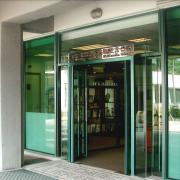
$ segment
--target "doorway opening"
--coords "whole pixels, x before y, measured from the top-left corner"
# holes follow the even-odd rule
[[[74,99],[73,97],[74,104],[74,156],[75,160],[79,163],[111,170],[121,173],[124,173],[125,169],[125,120],[126,104],[125,100],[127,84],[125,76],[126,72],[125,64],[128,63],[123,61],[121,62],[117,62],[105,63],[82,66],[74,66]]]

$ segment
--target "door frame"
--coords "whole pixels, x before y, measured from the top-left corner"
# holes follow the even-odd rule
[[[90,61],[80,62],[74,62],[64,63],[60,65],[63,66],[68,66],[69,72],[69,102],[68,123],[68,150],[69,148],[68,155],[68,159],[71,163],[75,161],[74,156],[74,122],[73,115],[74,117],[73,110],[73,103],[74,105],[73,98],[73,85],[74,87],[73,81],[74,67],[76,66],[85,65],[89,65],[105,63],[112,62],[129,62],[129,68],[130,74],[129,74],[125,72],[125,75],[129,75],[130,80],[130,84],[128,86],[127,82],[124,84],[126,88],[130,86],[132,87],[130,91],[131,95],[130,99],[125,98],[125,104],[126,108],[125,109],[126,113],[125,114],[127,113],[126,109],[129,109],[129,104],[130,103],[131,108],[130,112],[131,116],[129,121],[130,121],[131,125],[130,134],[131,134],[129,137],[128,131],[129,130],[125,129],[125,142],[124,169],[124,174],[129,174],[134,175],[134,154],[135,147],[134,130],[135,126],[134,115],[134,68],[134,61],[133,63],[134,57],[132,56],[126,56],[128,57],[124,57],[105,59],[99,59]],[[128,120],[129,116],[125,116],[125,128],[129,127],[128,126]],[[129,138],[131,138],[130,142],[129,143]],[[128,144],[130,144],[130,149],[128,145]],[[127,81],[127,77],[125,77],[126,79]],[[129,101],[129,102],[128,104],[127,101]]]

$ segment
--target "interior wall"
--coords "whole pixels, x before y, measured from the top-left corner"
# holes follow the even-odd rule
[[[127,1],[124,0],[120,1],[96,1],[98,2],[92,1],[87,1],[87,3],[82,5],[82,6],[73,7],[69,6],[66,10],[62,11],[58,14],[55,15],[55,31],[62,30],[88,24],[110,19],[115,17],[119,17],[126,16],[142,12],[149,11],[153,9],[156,9],[156,1],[154,0],[151,1],[147,0],[141,1],[143,0],[129,1],[131,0]],[[101,18],[97,19],[92,19],[90,12],[97,7],[99,7],[103,9],[103,14]]]

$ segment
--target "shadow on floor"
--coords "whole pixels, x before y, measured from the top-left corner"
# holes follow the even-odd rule
[[[83,164],[91,166],[98,167],[105,169],[112,170],[119,173],[124,173],[124,148],[115,148],[111,149],[101,150],[96,151],[92,151],[88,153],[88,157],[77,161],[77,163]]]
[[[47,159],[38,157],[29,155],[24,155],[24,165],[28,165],[33,164],[45,162],[50,161]]]

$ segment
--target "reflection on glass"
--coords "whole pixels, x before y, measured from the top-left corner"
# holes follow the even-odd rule
[[[25,45],[26,74],[25,79],[26,77],[26,148],[33,150],[47,153],[51,154],[55,154],[56,135],[55,133],[56,125],[55,121],[54,98],[54,77],[55,79],[54,70],[54,36],[38,39],[26,42]]]
[[[168,85],[169,115],[169,120],[168,147],[168,174],[169,178],[178,179],[180,179],[180,169],[179,171],[180,163],[180,110],[180,53],[179,49],[180,45],[180,35],[179,31],[180,25],[180,8],[176,8],[168,11],[167,16],[167,20],[168,50]]]
[[[68,67],[66,66],[62,67],[61,68],[61,156],[66,159],[67,159],[68,151]]]
[[[134,17],[127,20],[116,21],[107,23],[103,25],[99,25],[91,27],[81,29],[81,30],[66,32],[62,34],[61,57],[61,62],[79,61],[96,60],[101,60],[105,59],[118,57],[122,56],[131,56],[135,54],[141,54],[146,53],[157,52],[159,46],[158,41],[158,25],[157,27],[158,15],[156,14],[149,14],[151,15],[146,15],[142,17]]]
[[[144,175],[145,171],[145,132],[146,128],[145,115],[145,110],[143,96],[144,96],[143,89],[143,61],[141,61],[141,64],[136,64],[135,69],[135,80],[136,78],[135,85],[135,106],[136,132],[136,137],[135,135],[136,143],[136,174]]]
[[[74,107],[73,105],[74,111],[74,158],[77,159],[78,157],[85,156],[86,154],[86,129],[85,110],[85,72],[84,72],[80,70],[74,70],[74,92]]]
[[[140,57],[136,56],[135,61],[135,107],[136,129],[136,137],[135,135],[136,143],[136,172],[138,175],[145,176],[153,174],[153,175],[157,175],[161,176],[161,169],[162,163],[161,165],[162,135],[161,136],[162,128],[162,117],[161,119],[162,114],[161,85],[162,84],[161,79],[160,58],[156,57]]]

